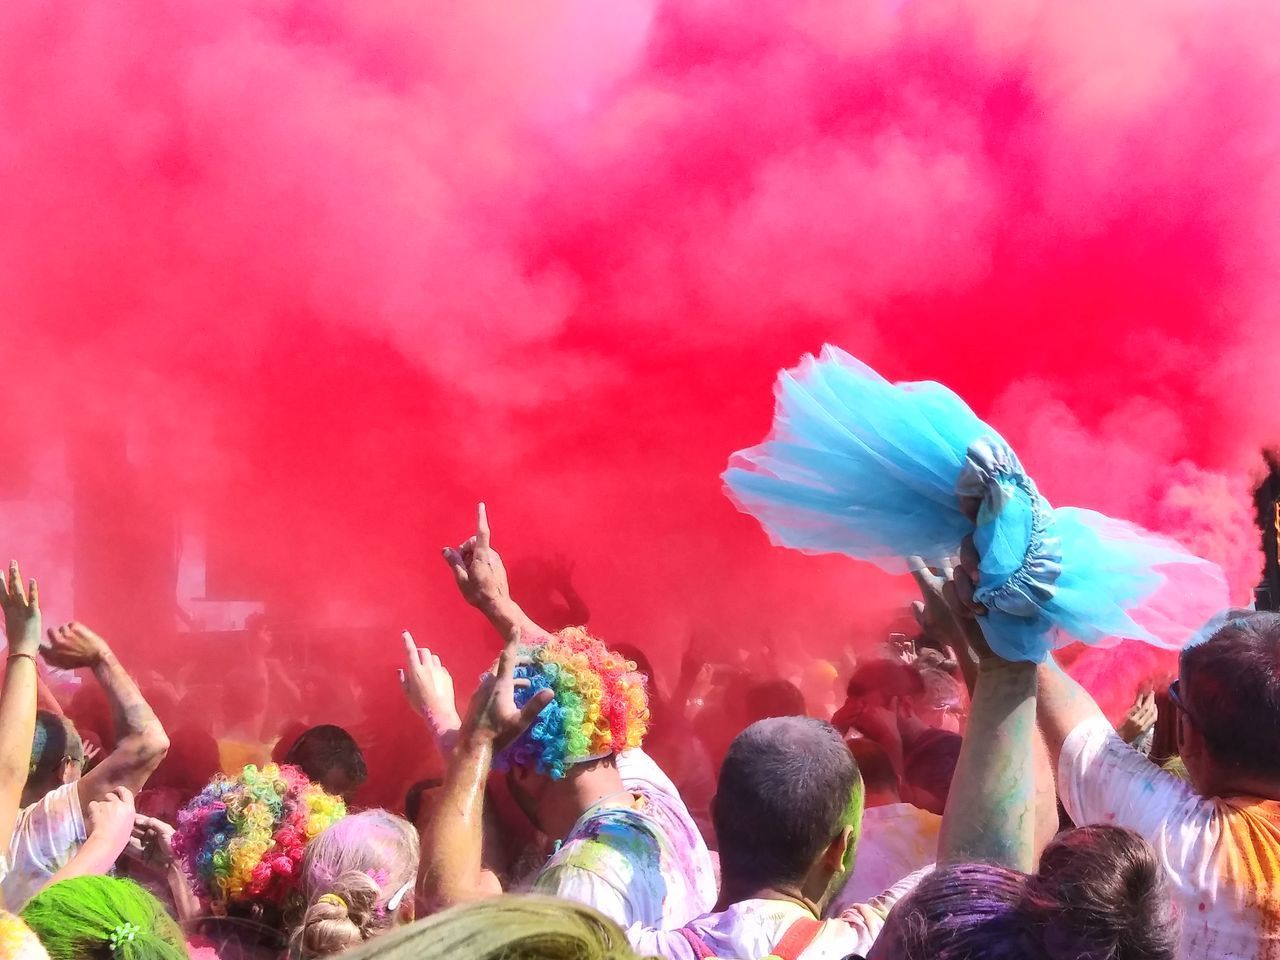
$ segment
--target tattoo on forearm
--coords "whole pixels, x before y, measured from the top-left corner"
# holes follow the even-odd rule
[[[135,683],[119,662],[112,658],[97,673],[98,681],[111,702],[118,738],[122,740],[130,736],[135,736],[160,727],[159,720]]]

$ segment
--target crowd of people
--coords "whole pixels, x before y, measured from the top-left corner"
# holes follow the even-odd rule
[[[540,622],[513,596],[482,505],[474,536],[443,554],[462,598],[493,626],[494,665],[461,701],[446,663],[405,633],[401,686],[427,740],[448,760],[442,776],[413,784],[400,810],[356,808],[369,765],[364,744],[337,725],[314,726],[290,736],[276,762],[241,764],[182,797],[158,770],[183,737],[166,726],[108,642],[80,623],[44,628],[36,581],[24,581],[16,563],[0,578],[8,652],[0,703],[0,903],[0,958],[68,960],[295,958],[739,958],[907,960],[1127,960],[1280,958],[1280,614],[1229,610],[1182,652],[1173,682],[1135,691],[1135,705],[1118,729],[1051,656],[1041,663],[1001,659],[983,638],[977,553],[968,543],[953,567],[916,563],[918,638],[896,636],[872,657],[788,677],[725,671],[713,678],[690,660],[666,698],[659,695],[644,650],[612,647],[580,625]],[[83,736],[44,681],[40,665],[90,672],[111,713],[114,730],[101,744]],[[586,612],[575,596],[563,615]]]

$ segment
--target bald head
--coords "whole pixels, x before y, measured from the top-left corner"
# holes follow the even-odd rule
[[[724,878],[742,886],[799,882],[806,876],[834,838],[846,826],[858,827],[861,818],[862,786],[857,765],[836,729],[825,721],[795,716],[766,719],[750,725],[734,740],[721,767],[713,813]]]

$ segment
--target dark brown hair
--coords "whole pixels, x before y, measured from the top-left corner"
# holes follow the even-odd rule
[[[1135,832],[1115,826],[1097,825],[1077,828],[1060,834],[1043,850],[1038,873],[1028,880],[1026,900],[1028,916],[1038,929],[1038,938],[1052,960],[1172,960],[1176,953],[1178,925],[1163,868],[1150,845]]]

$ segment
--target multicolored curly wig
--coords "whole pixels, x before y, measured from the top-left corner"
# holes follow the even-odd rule
[[[565,628],[543,643],[522,648],[522,664],[515,670],[516,679],[528,679],[532,685],[516,689],[516,704],[522,707],[538,690],[550,688],[555,698],[542,710],[536,722],[495,760],[498,768],[531,767],[555,779],[563,778],[569,765],[639,747],[648,728],[649,714],[645,676],[637,671],[636,663],[620,656],[581,628]]]
[[[34,933],[23,920],[18,917],[0,910],[0,956],[6,960],[49,960],[48,954]]]
[[[22,917],[39,938],[50,960],[82,960],[86,958],[109,957],[113,960],[188,960],[188,951],[179,926],[155,897],[133,881],[105,876],[80,876],[56,883],[39,892],[22,910]]]
[[[346,814],[344,802],[313,783],[295,766],[269,764],[260,769],[251,763],[234,779],[219,775],[179,813],[173,845],[197,895],[224,906],[262,905],[280,908],[296,889],[307,843]]]

